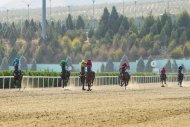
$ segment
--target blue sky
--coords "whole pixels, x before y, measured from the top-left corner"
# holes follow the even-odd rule
[[[31,3],[31,8],[37,8],[41,7],[42,0],[1,0],[0,3],[0,10],[11,9],[17,9],[26,8],[26,3]],[[52,6],[67,6],[69,5],[73,6],[86,5],[90,5],[92,4],[92,0],[52,0],[51,1],[52,1]],[[95,0],[95,4],[108,3],[116,3],[124,1],[122,0]],[[50,3],[50,1],[49,3],[50,0],[47,0],[46,0],[47,4],[48,7]],[[127,0],[129,1],[131,1],[131,0]],[[124,0],[126,1],[128,1],[126,0]]]

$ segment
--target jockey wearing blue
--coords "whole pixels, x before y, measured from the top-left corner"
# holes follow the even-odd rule
[[[178,70],[178,74],[182,74],[183,66],[179,66]]]
[[[16,75],[21,76],[22,74],[22,72],[20,66],[20,60],[17,58],[15,58],[13,62],[13,65],[15,70],[14,71],[14,75]]]

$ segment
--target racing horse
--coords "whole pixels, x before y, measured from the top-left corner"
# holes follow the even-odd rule
[[[180,73],[178,73],[178,84],[181,88],[182,87],[182,83],[184,78],[184,74]]]
[[[13,73],[14,79],[14,86],[15,88],[19,88],[19,91],[21,89],[21,85],[23,77],[22,71],[18,69],[18,64],[17,66],[16,64],[15,69]]]
[[[166,80],[167,78],[166,74],[160,74],[160,80],[162,85],[161,86],[161,87],[165,87],[164,84],[166,84]]]
[[[95,77],[95,72],[90,69],[92,68],[87,68],[86,77],[86,83],[88,87],[87,91],[91,91],[92,89],[90,88],[94,85],[93,84]]]
[[[120,81],[121,80],[120,84],[121,88],[124,84],[125,86],[125,91],[127,86],[128,86],[130,78],[130,76],[128,72],[122,72],[120,76],[119,77]]]
[[[85,90],[85,78],[86,80],[85,72],[85,68],[82,68],[80,74],[79,78],[80,76],[80,81],[82,85],[82,90]]]
[[[62,71],[60,75],[61,77],[61,85],[63,88],[67,86],[70,76],[70,70],[68,69],[67,71],[63,65],[62,67]]]

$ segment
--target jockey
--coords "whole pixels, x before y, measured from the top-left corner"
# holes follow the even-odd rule
[[[178,74],[182,74],[183,66],[179,66],[178,70]]]
[[[161,70],[161,74],[164,75],[165,75],[166,71],[165,67],[164,66]]]
[[[91,71],[92,65],[92,61],[90,60],[88,60],[86,66],[87,64],[87,69],[90,69]]]
[[[18,69],[19,65],[19,59],[17,58],[15,58],[13,62],[13,66],[15,67],[15,70]]]
[[[62,70],[66,70],[67,62],[65,60],[61,60],[61,63],[60,64],[62,68]]]
[[[22,75],[20,64],[20,60],[17,58],[15,58],[13,62],[13,64],[15,71],[14,69],[14,74],[18,74],[19,76]]]
[[[129,75],[130,76],[131,76],[130,67],[130,65],[126,62],[122,64],[120,68],[120,75],[124,74],[126,71]]]
[[[128,65],[126,64],[128,63],[123,63],[120,68],[120,72],[125,72],[126,69]]]
[[[125,64],[127,65],[126,68],[125,72],[127,72],[131,77],[130,67],[131,66],[127,63]]]
[[[85,60],[82,60],[80,64],[81,64],[81,68],[85,68],[87,63],[86,64]]]
[[[85,72],[85,67],[87,66],[87,62],[86,64],[85,60],[82,60],[80,64],[81,66],[81,73],[84,72]]]

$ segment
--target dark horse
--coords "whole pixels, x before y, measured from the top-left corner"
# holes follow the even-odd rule
[[[67,86],[70,76],[70,71],[66,70],[65,67],[62,67],[62,71],[60,75],[61,77],[62,84],[61,84],[63,88]]]
[[[85,77],[86,79],[85,74],[85,67],[82,67],[81,70],[80,74],[79,78],[80,76],[80,81],[82,85],[82,90],[85,90]]]
[[[21,86],[23,75],[21,70],[18,70],[18,64],[17,66],[16,64],[15,69],[13,73],[14,79],[14,84],[15,88],[17,88],[21,89]]]
[[[181,88],[182,87],[182,83],[184,76],[184,74],[180,73],[178,73],[178,84]]]
[[[128,85],[130,78],[130,76],[128,72],[125,72],[125,69],[121,69],[121,74],[120,72],[119,79],[121,80],[120,84],[121,88],[124,84],[125,86],[125,91],[126,89],[126,88]]]
[[[95,72],[90,69],[92,68],[87,68],[86,77],[86,83],[88,87],[87,91],[91,91],[92,89],[90,88],[94,85],[93,84],[95,77]]]
[[[162,85],[161,87],[165,87],[164,84],[166,84],[166,80],[167,78],[166,74],[160,74],[160,78]]]

